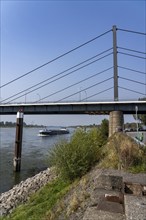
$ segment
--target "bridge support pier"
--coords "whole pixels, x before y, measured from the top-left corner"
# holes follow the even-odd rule
[[[110,115],[109,120],[109,137],[116,132],[124,130],[123,129],[124,121],[123,112],[121,111],[111,111],[109,117]]]
[[[13,162],[14,170],[15,172],[19,172],[21,168],[21,157],[22,145],[22,141],[23,125],[23,112],[19,111],[17,113],[16,127],[16,131],[15,146],[15,156]]]

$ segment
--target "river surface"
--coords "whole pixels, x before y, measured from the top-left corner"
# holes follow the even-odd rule
[[[49,149],[53,148],[56,143],[63,139],[69,140],[72,135],[74,131],[74,129],[70,128],[70,133],[68,134],[43,137],[38,136],[38,135],[40,128],[23,128],[23,136],[22,151],[21,168],[21,172],[16,174],[13,170],[13,163],[15,144],[15,135],[16,129],[14,128],[0,128],[0,194],[3,192],[7,191],[13,187],[16,184],[25,179],[34,175],[42,170],[46,169],[48,166],[48,153]],[[134,132],[128,132],[128,135],[134,137],[138,134]],[[146,132],[142,132],[144,133],[144,143],[146,143]]]
[[[25,179],[34,175],[42,170],[46,169],[48,166],[48,161],[47,157],[49,149],[50,149],[57,143],[61,140],[64,139],[69,140],[73,132],[73,129],[69,129],[70,133],[68,134],[51,136],[43,137],[38,136],[39,128],[24,128],[23,131],[22,155],[21,164],[21,172],[16,174],[13,170],[13,163],[15,144],[15,135],[16,129],[14,128],[0,128],[0,194],[3,192],[7,191],[10,189],[16,184]]]

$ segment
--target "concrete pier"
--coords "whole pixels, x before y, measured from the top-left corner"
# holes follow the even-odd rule
[[[109,137],[116,132],[121,131],[123,130],[123,126],[124,122],[123,113],[122,111],[111,111],[109,117],[110,115],[109,120]]]

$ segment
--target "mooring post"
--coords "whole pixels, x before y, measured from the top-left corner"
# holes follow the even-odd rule
[[[21,168],[21,157],[22,145],[22,141],[23,125],[23,113],[22,111],[18,111],[17,113],[16,126],[16,130],[15,145],[15,150],[14,165],[14,170],[15,172],[19,172]]]

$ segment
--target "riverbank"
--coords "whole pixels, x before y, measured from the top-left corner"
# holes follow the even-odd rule
[[[146,181],[145,158],[145,148],[140,148],[134,140],[125,134],[121,133],[117,133],[108,139],[107,145],[102,145],[100,155],[102,156],[87,171],[73,178],[72,171],[68,169],[71,167],[76,169],[72,170],[76,172],[84,168],[85,162],[81,163],[76,166],[77,162],[84,158],[84,154],[89,156],[91,162],[91,150],[92,138],[87,147],[85,149],[85,145],[88,136],[88,142],[93,133],[89,132],[89,134],[82,130],[75,134],[74,135],[74,142],[64,144],[61,149],[64,149],[56,155],[53,161],[60,161],[59,165],[56,170],[60,175],[62,170],[58,168],[63,168],[63,161],[67,167],[67,172],[71,171],[71,179],[67,178],[65,179],[62,172],[62,178],[56,178],[55,171],[49,169],[37,175],[33,178],[28,179],[10,192],[2,195],[4,199],[0,201],[1,209],[1,215],[5,215],[10,214],[10,216],[1,219],[22,220],[38,220],[42,219],[49,220],[72,220],[76,219],[79,220],[98,219],[99,216],[102,215],[100,219],[125,220],[134,219],[132,220],[142,219],[146,214],[145,205],[146,207]],[[46,174],[47,171],[47,176],[41,186],[39,182]],[[138,174],[132,174],[127,171],[132,169],[134,171],[140,172]],[[58,145],[59,148],[55,148],[51,153],[59,152],[55,149],[59,149],[62,146]],[[23,205],[14,210],[16,206],[23,203],[26,205]],[[76,148],[75,143],[80,143],[80,149],[78,144]],[[73,163],[69,160],[72,158],[74,159]],[[95,144],[96,146],[102,142]],[[76,153],[76,149],[78,149],[78,153]],[[71,153],[68,157],[68,152]],[[76,140],[83,140],[80,142]],[[99,157],[99,150],[97,153]],[[11,215],[12,209],[14,211]],[[98,136],[96,132],[96,138]],[[84,150],[82,154],[82,149]],[[25,203],[28,199],[29,201]]]
[[[69,140],[72,135],[74,131],[74,129],[70,129],[70,134],[52,136],[50,137],[42,137],[38,136],[39,130],[39,128],[25,128],[24,126],[23,133],[22,153],[21,162],[21,172],[15,173],[13,170],[13,162],[15,147],[15,137],[16,129],[14,128],[0,128],[0,194],[5,192],[9,190],[15,185],[29,178],[46,169],[49,167],[48,162],[48,152],[53,148],[55,144],[64,139]]]
[[[85,175],[79,180],[64,188],[65,188],[66,193],[62,194],[59,200],[58,199],[50,210],[46,205],[47,200],[49,200],[52,195],[51,193],[47,193],[43,194],[41,190],[38,196],[39,203],[35,204],[36,200],[26,203],[30,196],[41,188],[47,184],[47,186],[48,190],[51,185],[52,180],[56,179],[53,169],[48,169],[21,183],[16,186],[11,190],[1,195],[0,199],[1,217],[9,214],[19,205],[24,203],[28,206],[22,206],[21,211],[23,218],[15,217],[10,215],[7,219],[33,219],[38,220],[43,219],[50,220],[60,220],[64,219],[75,220],[73,219],[81,220],[98,219],[127,220],[134,219],[132,220],[143,219],[146,215],[146,208],[145,210],[146,202],[146,174],[133,174],[122,171],[110,169],[100,169],[96,165],[92,170]],[[42,217],[37,216],[38,208],[38,204],[43,207],[42,213],[43,213]],[[52,190],[54,195],[60,193],[59,189],[53,188],[57,186],[54,184]],[[35,212],[35,218],[28,213],[33,206],[33,215]],[[49,181],[50,185],[48,185]]]
[[[10,214],[18,205],[23,204],[29,199],[32,194],[38,191],[38,190],[49,182],[56,178],[56,176],[54,173],[53,169],[48,168],[48,169],[45,170],[39,173],[33,177],[29,178],[24,181],[22,181],[17,185],[15,186],[10,190],[6,192],[1,194],[0,199],[0,216],[4,216]]]

